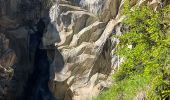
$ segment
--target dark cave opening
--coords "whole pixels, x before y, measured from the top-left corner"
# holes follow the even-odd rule
[[[50,63],[49,59],[47,55],[47,49],[43,49],[42,46],[42,41],[41,39],[46,26],[42,19],[40,19],[36,26],[37,30],[34,34],[30,34],[29,43],[29,59],[32,64],[33,68],[33,72],[32,73],[29,77],[25,88],[24,96],[24,100],[55,100],[54,96],[52,94],[49,89],[48,84],[50,75],[49,71]]]

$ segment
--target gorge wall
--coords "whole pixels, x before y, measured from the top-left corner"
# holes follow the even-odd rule
[[[124,17],[120,15],[121,10],[124,0],[48,0],[1,0],[0,3],[0,100],[56,100],[90,100],[93,96],[97,96],[103,89],[105,89],[112,84],[111,75],[118,66],[119,61],[118,57],[114,53],[115,49],[114,48],[118,40],[112,37],[113,34],[121,34],[120,24]],[[158,0],[131,0],[131,6],[141,5],[143,3],[147,3],[156,9],[170,2],[166,0],[163,3]]]

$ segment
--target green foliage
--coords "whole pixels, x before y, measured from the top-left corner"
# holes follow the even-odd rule
[[[146,91],[146,85],[144,85],[149,83],[149,81],[150,77],[146,76],[145,76],[137,75],[139,76],[135,76],[127,78],[121,81],[116,82],[108,91],[104,92],[97,98],[95,99],[98,100],[133,100],[134,96],[136,96],[139,91]]]
[[[126,100],[132,100],[137,93],[141,91],[145,91],[148,100],[164,100],[169,97],[170,99],[170,36],[167,30],[169,26],[170,22],[164,20],[166,19],[167,20],[170,13],[170,6],[168,6],[161,10],[157,12],[151,9],[146,6],[136,7],[134,11],[130,11],[128,5],[126,5],[125,8],[126,15],[129,16],[124,20],[123,24],[128,27],[119,38],[120,42],[117,46],[118,50],[117,54],[124,59],[124,61],[121,65],[120,68],[113,77],[115,81],[115,83],[112,88],[105,92],[100,96],[99,95],[99,100],[117,100],[121,99]]]

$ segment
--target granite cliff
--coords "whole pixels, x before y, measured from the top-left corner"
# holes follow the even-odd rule
[[[0,3],[0,100],[56,100],[91,100],[93,96],[97,96],[103,89],[105,89],[112,84],[111,74],[116,70],[119,65],[119,59],[114,53],[115,49],[114,48],[118,40],[112,37],[113,34],[121,35],[121,22],[125,16],[120,15],[121,10],[124,0],[1,0]],[[161,1],[159,0],[130,0],[131,7],[141,5],[147,3],[156,10],[162,6],[170,3],[168,0]]]

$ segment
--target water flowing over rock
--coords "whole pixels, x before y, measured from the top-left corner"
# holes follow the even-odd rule
[[[120,14],[124,0],[0,0],[0,99],[5,100],[82,100],[91,100],[93,96],[97,96],[101,91],[112,84],[111,74],[116,70],[119,65],[119,58],[114,54],[115,48],[114,48],[118,41],[116,38],[112,38],[113,33],[114,34],[120,35],[121,22],[125,17],[120,15]],[[162,6],[170,3],[169,0],[164,0],[164,2],[160,2],[159,0],[131,0],[131,6],[137,6],[146,3],[157,9]]]

